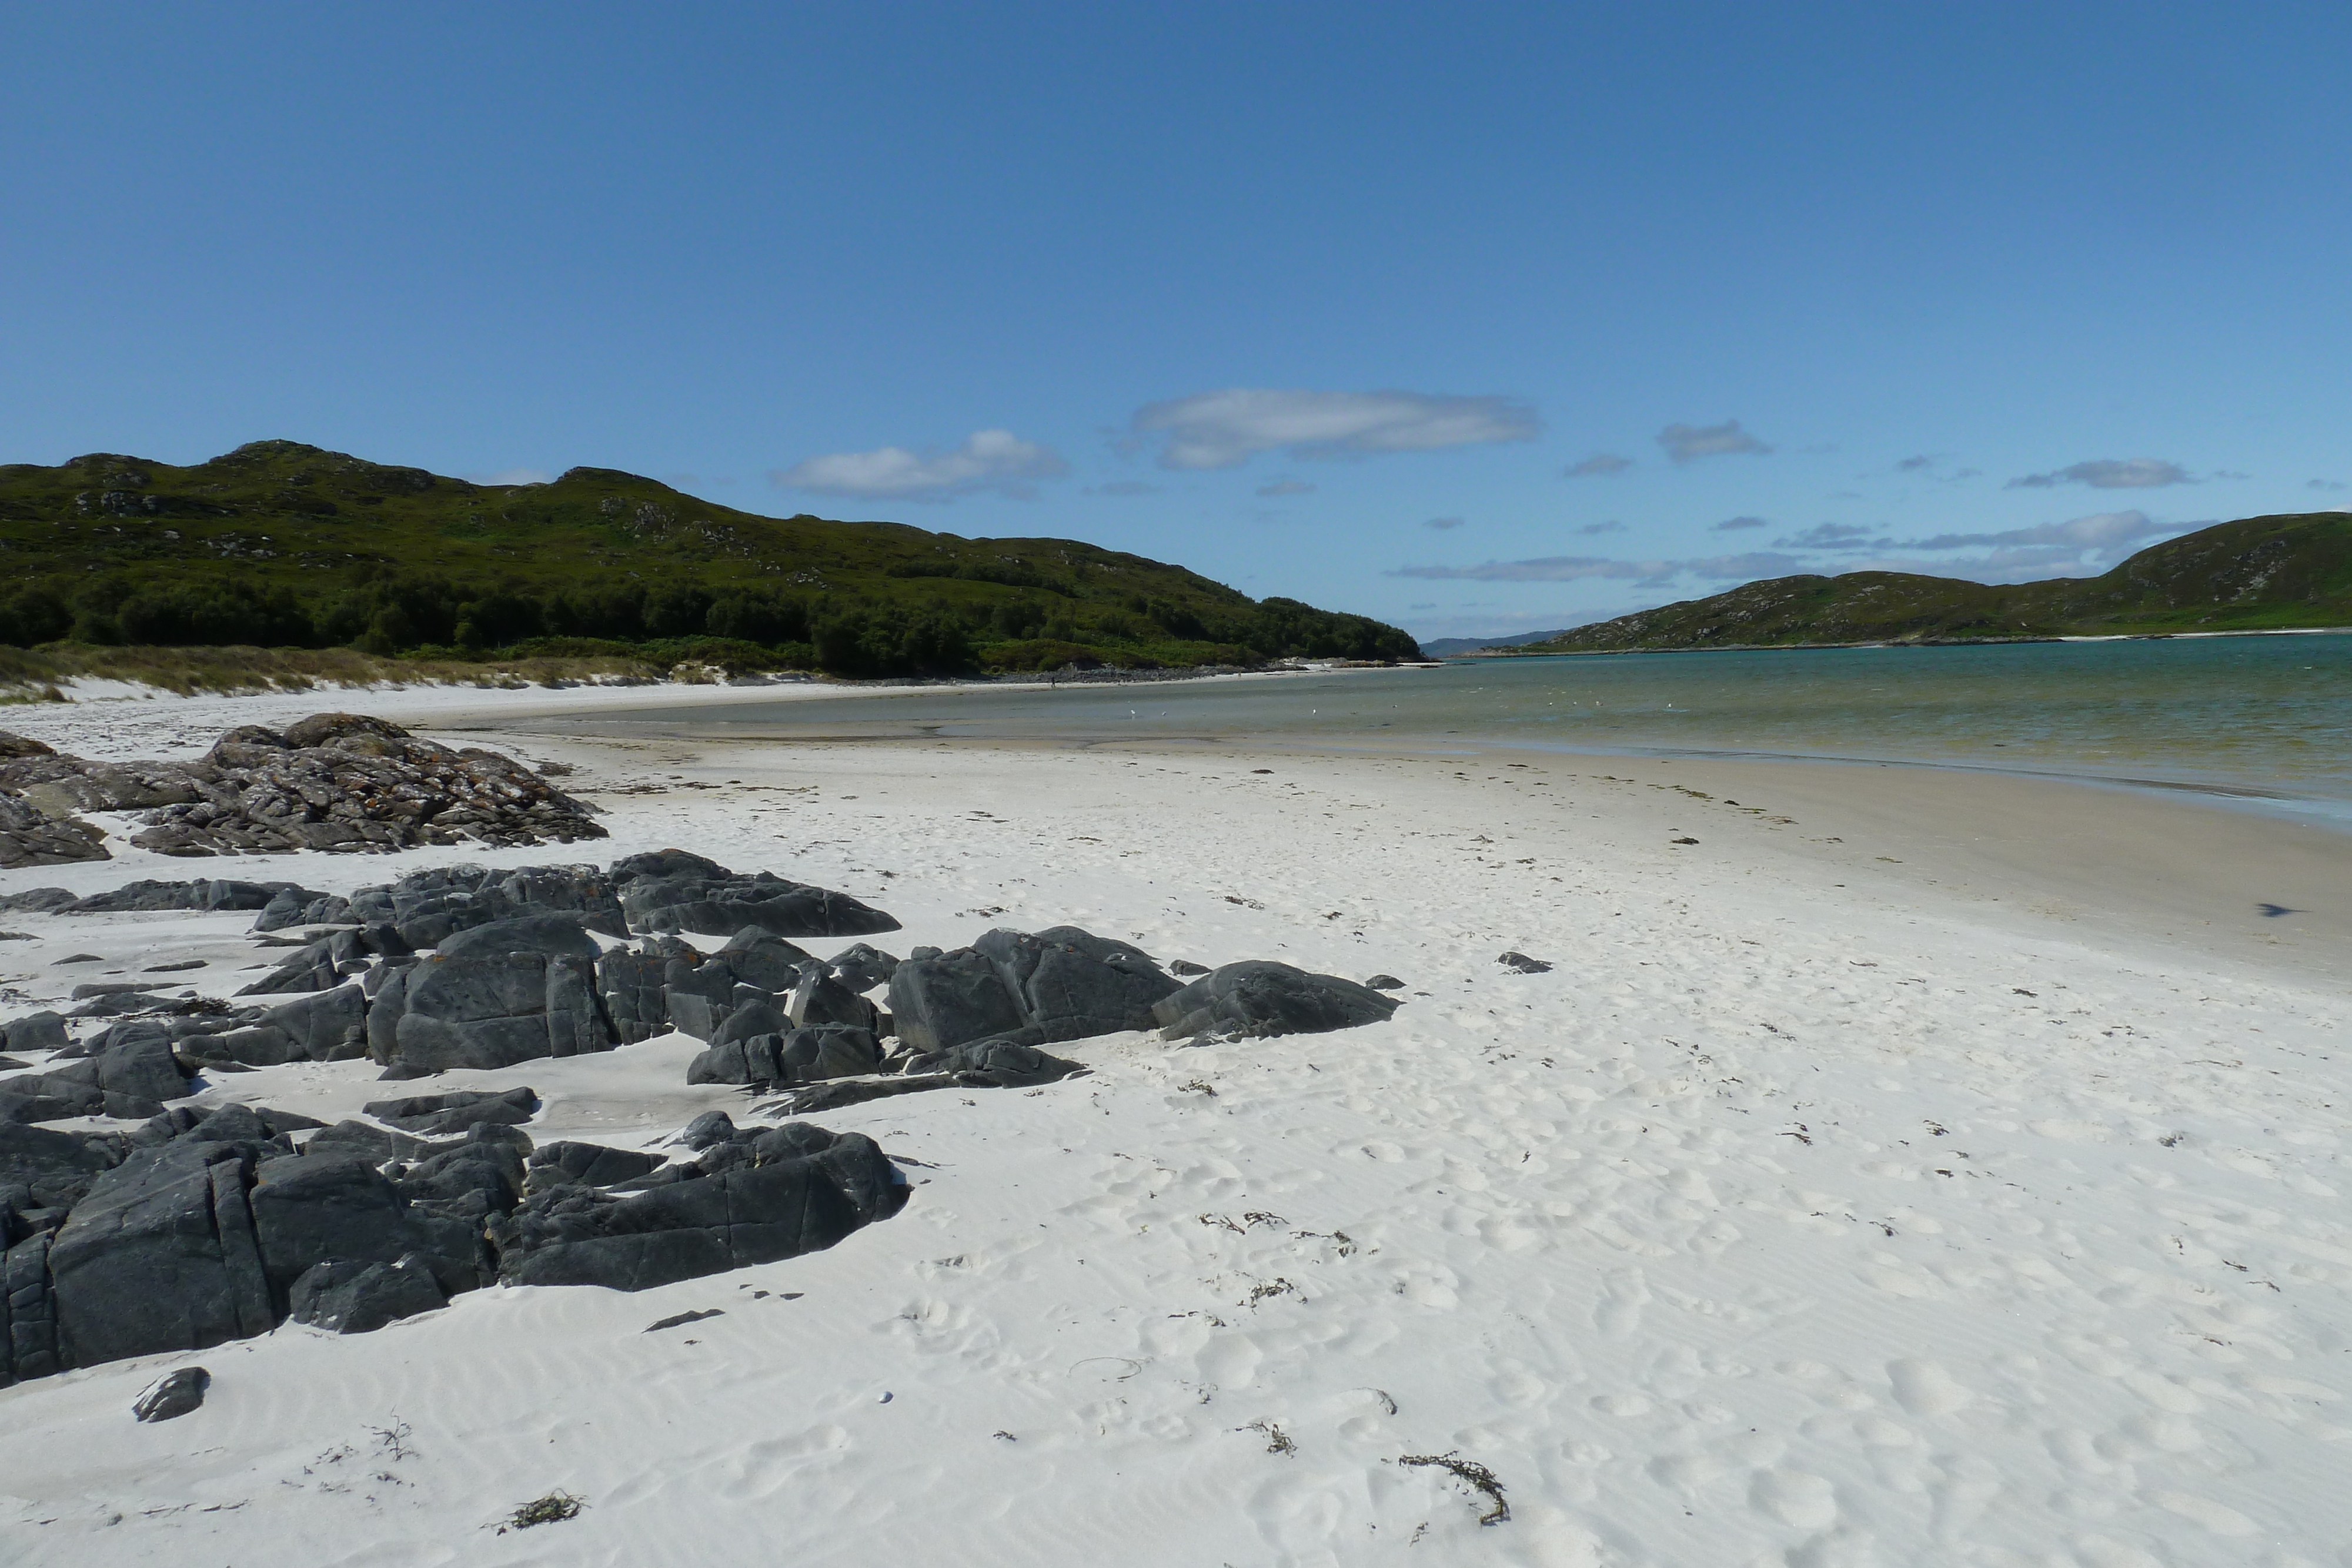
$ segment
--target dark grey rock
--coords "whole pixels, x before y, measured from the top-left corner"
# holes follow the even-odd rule
[[[958,1082],[973,1087],[1031,1087],[1087,1072],[1083,1064],[1054,1056],[1030,1045],[1002,1040],[969,1041],[943,1051],[917,1054],[907,1062],[905,1070],[908,1074],[953,1074]]]
[[[337,938],[330,937],[318,940],[278,961],[268,974],[239,989],[239,996],[262,996],[321,991],[341,984],[343,977],[337,955]],[[346,941],[346,948],[354,945]]]
[[[26,1125],[0,1123],[0,1189],[21,1188],[31,1202],[44,1207],[70,1207],[85,1197],[97,1176],[121,1162],[121,1151],[84,1136]]]
[[[393,1322],[446,1306],[448,1302],[425,1258],[412,1251],[391,1262],[360,1263],[334,1260],[312,1266],[289,1289],[290,1320],[343,1334],[373,1332]]]
[[[734,875],[728,868],[701,856],[673,848],[625,857],[614,862],[609,871],[610,881],[617,887],[643,879],[668,879],[696,877],[716,881]]]
[[[596,962],[595,987],[619,1044],[629,1044],[667,1032],[670,1026],[663,974],[669,960],[657,954],[618,947],[603,954]]]
[[[927,959],[909,958],[893,973],[888,996],[896,1033],[917,1052],[940,1051],[974,1040],[999,1039],[1035,1045],[1151,1027],[1154,1004],[1180,988],[1148,955],[1129,945],[1095,936],[1076,927],[1063,926],[1031,935],[1005,930],[990,931],[970,947]]]
[[[295,926],[316,926],[350,924],[352,916],[349,901],[340,896],[315,894],[301,889],[289,887],[276,893],[262,909],[253,928],[256,933],[267,933]]]
[[[732,969],[721,958],[702,959],[689,948],[667,958],[664,968],[665,1006],[669,1022],[678,1030],[706,1041],[713,1038],[734,1004],[736,982]]]
[[[1405,988],[1406,982],[1393,976],[1383,973],[1375,975],[1364,982],[1368,988],[1379,990],[1397,990]]]
[[[1195,977],[1211,973],[1210,967],[1186,959],[1172,960],[1166,967],[1171,975],[1182,977]]]
[[[490,1229],[501,1281],[521,1284],[596,1284],[633,1291],[818,1250],[904,1206],[905,1181],[873,1143],[860,1134],[834,1134],[801,1124],[804,1132],[768,1129],[745,1144],[713,1145],[730,1152],[717,1174],[676,1180],[622,1196],[575,1186],[543,1191]]]
[[[289,883],[258,883],[220,879],[200,879],[184,882],[138,881],[115,889],[82,897],[64,907],[63,913],[77,915],[153,911],[195,911],[199,912],[261,910],[281,891],[303,892]]]
[[[425,1154],[428,1146],[422,1139],[349,1118],[320,1131],[303,1145],[305,1154],[355,1158],[377,1166],[396,1159],[412,1159]]]
[[[65,1019],[53,1010],[42,1010],[11,1021],[0,1028],[0,1048],[10,1051],[56,1051],[65,1047],[70,1040]]]
[[[835,978],[826,969],[813,963],[801,973],[784,1009],[794,1029],[835,1023],[874,1031],[878,1022],[877,1008],[856,990]]]
[[[0,1259],[0,1384],[47,1375],[68,1368],[73,1359],[58,1335],[56,1300],[48,1263],[55,1239],[46,1228],[11,1245]]]
[[[714,1110],[698,1114],[682,1131],[676,1141],[690,1150],[698,1152],[718,1144],[731,1141],[738,1135],[738,1130],[726,1112]]]
[[[191,1090],[167,1034],[156,1025],[146,1024],[134,1030],[117,1025],[93,1054],[45,1071],[0,1080],[0,1122],[31,1123],[70,1116],[100,1115],[144,1119],[162,1112],[163,1101],[184,1097]]]
[[[79,896],[67,889],[50,887],[32,889],[0,896],[0,912],[55,913],[73,904]]]
[[[608,1050],[615,1041],[594,991],[594,967],[586,958],[514,953],[492,956],[425,958],[386,981],[373,1000],[366,1023],[370,1052],[380,1061],[431,1069],[501,1067],[541,1057],[564,1057]]]
[[[274,1298],[282,1301],[295,1281],[317,1264],[330,1260],[391,1263],[417,1247],[404,1199],[385,1176],[366,1161],[334,1154],[306,1153],[261,1164],[256,1170],[250,1202],[261,1255]]]
[[[463,1132],[479,1123],[512,1126],[527,1121],[540,1109],[540,1100],[530,1088],[520,1087],[504,1092],[466,1091],[369,1103],[362,1107],[365,1113],[404,1132],[422,1136],[444,1135]]]
[[[1006,1034],[1021,1030],[1027,1021],[1018,1002],[986,956],[968,947],[930,958],[909,958],[896,970],[889,986],[888,1001],[900,1038],[916,1050],[940,1050],[971,1040]]]
[[[59,864],[110,858],[103,844],[103,831],[68,810],[53,814],[14,790],[0,789],[0,869]]]
[[[1517,951],[1510,951],[1500,955],[1496,961],[1503,966],[1523,974],[1537,974],[1549,972],[1553,967],[1549,962],[1536,959]]]
[[[713,1308],[682,1312],[662,1318],[648,1325],[645,1333],[657,1332],[709,1320],[724,1314],[724,1310]]]
[[[56,782],[85,794],[107,794],[122,807],[153,807],[132,843],[165,854],[202,856],[306,849],[349,852],[476,841],[506,846],[604,836],[583,804],[559,792],[526,767],[496,753],[471,748],[455,751],[378,719],[351,715],[318,715],[278,734],[255,726],[231,730],[200,763],[116,766],[55,758],[0,767],[58,775]]]
[[[727,966],[738,983],[750,985],[771,994],[789,992],[797,982],[803,968],[818,965],[816,959],[798,946],[757,926],[748,926],[733,935],[715,956]]]
[[[604,1186],[642,1177],[667,1163],[662,1155],[646,1151],[619,1149],[579,1142],[561,1142],[541,1145],[529,1156],[525,1188],[533,1193],[551,1186],[571,1185]]]
[[[514,915],[467,928],[443,938],[436,950],[441,957],[492,956],[518,953],[578,956],[594,962],[601,951],[577,916],[562,913]]]
[[[132,1406],[135,1420],[143,1423],[162,1422],[184,1416],[201,1408],[211,1383],[211,1375],[205,1368],[199,1366],[177,1369],[163,1377],[145,1390]]]
[[[482,1134],[512,1130],[478,1122],[470,1126],[467,1136],[454,1146],[445,1146],[424,1159],[392,1171],[396,1189],[411,1199],[461,1199],[478,1197],[484,1211],[505,1212],[522,1197],[526,1177],[525,1157],[531,1152],[527,1141],[520,1145]]]
[[[690,932],[730,936],[751,928],[782,937],[862,936],[898,929],[898,920],[845,894],[792,882],[764,872],[748,876],[702,871],[699,866],[680,875],[640,872],[621,883],[621,904],[632,930],[649,932]]]
[[[229,1339],[267,1332],[275,1320],[246,1190],[256,1151],[235,1144],[176,1140],[154,1150],[137,1153],[99,1176],[57,1236],[47,1257],[60,1342],[83,1366],[131,1355],[204,1349]]]
[[[803,1082],[877,1071],[883,1062],[879,1042],[872,1030],[854,1025],[816,1025],[720,1040],[690,1062],[686,1081],[690,1084],[780,1084]]]
[[[1223,966],[1156,1003],[1151,1011],[1166,1040],[1205,1034],[1253,1038],[1328,1031],[1387,1020],[1401,1003],[1367,987],[1332,976],[1311,974],[1277,962],[1248,961]]]
[[[364,925],[391,925],[412,948],[436,947],[456,932],[520,916],[572,914],[588,929],[620,937],[629,931],[609,880],[593,865],[538,866],[493,871],[475,864],[420,870],[387,886],[361,889],[351,896],[352,915]]]
[[[78,1001],[92,998],[129,993],[146,993],[173,988],[174,982],[104,981],[80,984],[73,987],[69,998]]]
[[[266,1023],[287,1033],[306,1059],[317,1061],[346,1061],[366,1054],[369,1003],[361,986],[342,985],[270,1009],[266,1016]]]
[[[863,942],[844,950],[826,962],[827,967],[835,979],[854,992],[863,994],[887,983],[901,961],[889,954]]]
[[[747,999],[730,1010],[711,1037],[713,1046],[733,1044],[753,1036],[781,1033],[793,1027],[788,1016],[775,1005],[772,998],[755,997]]]

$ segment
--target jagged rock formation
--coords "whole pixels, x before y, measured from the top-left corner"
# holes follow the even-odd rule
[[[286,1113],[233,1105],[207,1113],[175,1110],[126,1136],[87,1137],[0,1124],[0,1385],[125,1357],[195,1350],[267,1332],[287,1318],[341,1333],[365,1333],[492,1281],[601,1284],[632,1290],[821,1249],[904,1206],[905,1180],[870,1140],[801,1124],[758,1129],[706,1129],[692,1163],[667,1166],[657,1155],[565,1143],[540,1150],[504,1117],[520,1108],[518,1096],[454,1095],[403,1119],[446,1127],[472,1114],[457,1141],[436,1145],[357,1123],[318,1131],[298,1150],[291,1134],[318,1124]]]
[[[0,741],[0,865],[41,864],[106,857],[96,829],[74,814],[85,810],[147,810],[134,845],[169,855],[205,856],[317,849],[348,852],[475,841],[507,847],[605,837],[584,806],[509,757],[476,748],[453,750],[377,718],[322,713],[278,731],[251,725],[229,730],[198,762],[106,763],[62,756],[16,736]]]

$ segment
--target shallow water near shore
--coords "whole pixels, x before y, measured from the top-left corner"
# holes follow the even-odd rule
[[[2352,828],[2352,633],[2000,644],[1464,660],[1442,667],[1148,685],[1082,685],[1050,691],[920,686],[815,703],[764,701],[606,712],[559,727],[713,737],[971,738],[1082,744],[1142,739],[1442,753],[1498,747],[1604,754],[1777,757],[1979,768],[2191,791]]]

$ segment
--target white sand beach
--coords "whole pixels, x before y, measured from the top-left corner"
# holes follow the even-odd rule
[[[1134,1033],[1055,1047],[1094,1071],[1044,1089],[913,1094],[816,1118],[876,1138],[918,1185],[907,1210],[825,1252],[640,1292],[494,1287],[362,1337],[289,1326],[200,1353],[109,1364],[0,1390],[0,1560],[34,1565],[830,1563],[1237,1564],[2338,1564],[2352,1562],[2352,1156],[2345,1053],[2352,839],[2186,801],[1926,769],[1556,758],[1535,762],[1001,747],[607,740],[533,733],[530,716],[608,695],[404,693],[22,709],[7,726],[85,755],[152,755],[340,705],[574,769],[563,787],[605,809],[611,841],[560,848],[189,862],[147,856],[0,874],[0,892],[215,873],[346,890],[440,861],[600,861],[669,845],[854,894],[904,921],[889,949],[1067,923],[1205,965],[1257,957],[1407,984],[1392,1022],[1339,1033],[1188,1047]],[[750,1113],[740,1092],[683,1082],[696,1042],[673,1035],[605,1053],[436,1080],[435,1088],[533,1086],[546,1102],[530,1135],[651,1147],[708,1108]],[[198,956],[197,988],[224,995],[257,962],[244,915],[20,915],[0,956],[12,1017],[102,973]],[[364,1061],[219,1076],[203,1094],[335,1117],[385,1092]],[[129,1405],[162,1372],[201,1363],[215,1383],[193,1416],[136,1426]],[[576,1520],[500,1533],[512,1509],[559,1488],[585,1502]],[[1446,1455],[1492,1471],[1509,1515],[1433,1464]],[[715,1307],[725,1315],[653,1333],[656,1319]],[[1507,949],[1552,963],[1533,976],[1497,966]]]

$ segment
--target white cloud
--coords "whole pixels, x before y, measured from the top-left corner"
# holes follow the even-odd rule
[[[961,495],[990,489],[1018,497],[1033,494],[1032,481],[1060,477],[1070,472],[1068,464],[1050,448],[1023,440],[1005,429],[976,431],[957,447],[920,453],[892,445],[868,452],[835,454],[808,458],[770,476],[775,486],[837,496],[945,502]]]
[[[1315,484],[1286,477],[1259,486],[1256,491],[1257,496],[1264,497],[1275,497],[1312,493],[1318,488]]]
[[[1632,460],[1616,455],[1601,453],[1593,455],[1564,470],[1562,477],[1601,476],[1616,475],[1633,467],[1634,464]]]
[[[554,476],[545,472],[527,467],[515,467],[492,473],[470,475],[467,476],[471,483],[490,486],[537,485],[551,483]]]
[[[2197,479],[2180,465],[2168,461],[2144,457],[2132,459],[2086,461],[2047,473],[2024,476],[2009,481],[2007,487],[2050,487],[2075,482],[2095,488],[2144,488],[2198,483]]]
[[[1492,561],[1471,567],[1420,566],[1393,569],[1386,575],[1429,580],[1458,580],[1496,581],[1574,581],[1601,579],[1626,579],[1655,583],[1684,575],[1717,580],[1758,578],[1801,571],[1804,564],[1791,556],[1769,552],[1751,553],[1692,559],[1633,561],[1613,559],[1566,556],[1512,561]]]
[[[2097,514],[2026,528],[1980,533],[1950,533],[1901,542],[1891,548],[1936,550],[1999,546],[2062,546],[2075,555],[2091,549],[2108,549],[2137,539],[2188,531],[2206,525],[2202,523],[2162,524],[2136,510]]]
[[[1736,418],[1714,426],[1696,427],[1685,423],[1669,424],[1655,438],[1675,464],[1685,464],[1713,455],[1769,453],[1773,449],[1742,429]]]
[[[1709,531],[1727,532],[1759,528],[1769,526],[1765,518],[1750,516],[1738,516],[1712,525]]]
[[[1139,439],[1160,441],[1160,465],[1181,470],[1231,468],[1265,451],[1282,450],[1297,460],[1337,458],[1533,439],[1540,427],[1531,407],[1502,396],[1455,396],[1386,391],[1362,392],[1234,388],[1145,405],[1131,422]]]
[[[1864,527],[1823,522],[1795,536],[1772,541],[1776,548],[1799,549],[1847,551],[1859,549],[1890,548],[1891,541],[1868,538],[1874,530]]]

